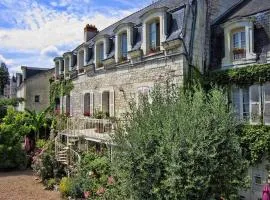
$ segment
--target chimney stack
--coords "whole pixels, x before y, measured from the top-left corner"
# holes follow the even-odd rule
[[[84,29],[84,42],[86,42],[94,37],[98,32],[97,28],[93,25],[91,25],[87,24]]]

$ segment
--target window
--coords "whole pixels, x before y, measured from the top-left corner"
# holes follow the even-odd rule
[[[35,102],[38,103],[40,102],[40,96],[38,95],[36,95],[34,99]]]
[[[127,58],[127,50],[128,52],[127,47],[127,33],[125,32],[126,33],[122,33],[120,37],[121,39],[121,54],[120,61],[122,60],[126,60]]]
[[[144,87],[139,87],[138,90],[138,100],[137,98],[138,105],[144,104],[142,103],[145,101],[150,101],[150,87],[146,86],[142,86]]]
[[[242,31],[240,31],[233,33],[232,37],[234,38],[232,38],[233,44],[233,58],[234,60],[238,60],[246,57],[246,35],[244,30]]]
[[[270,94],[270,84],[266,84],[263,86],[257,85],[253,85],[249,87],[241,88],[234,88],[232,91],[232,104],[235,112],[239,120],[248,121],[253,124],[257,124],[260,123],[262,108],[261,104],[263,100],[264,104],[264,109],[263,113],[264,121],[265,124],[270,124],[269,110],[270,108],[268,104],[269,102],[268,102]],[[263,98],[264,95],[264,100]]]
[[[250,114],[249,107],[250,106],[249,101],[249,88],[234,88],[232,92],[232,101],[233,107],[238,119],[241,120],[248,121],[249,119]]]
[[[255,184],[260,184],[258,185],[262,184],[262,180],[261,176],[255,176],[254,179]]]
[[[160,26],[159,22],[155,22],[157,21],[154,22],[149,24],[149,50],[150,54],[151,52],[155,52],[160,50]]]
[[[103,66],[102,62],[104,59],[104,43],[100,43],[97,47],[97,60],[96,64],[97,62],[97,67],[102,67]]]

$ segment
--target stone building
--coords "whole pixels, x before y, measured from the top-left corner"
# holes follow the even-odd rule
[[[4,89],[4,97],[7,98],[16,98],[16,77],[14,76],[13,75],[5,86]]]
[[[56,80],[62,78],[73,80],[74,88],[70,94],[60,99],[64,113],[70,113],[73,118],[92,119],[94,112],[102,111],[111,116],[121,117],[128,109],[128,101],[132,99],[139,103],[139,95],[148,95],[155,84],[161,84],[169,80],[173,83],[180,85],[190,76],[191,68],[196,67],[204,74],[210,71],[220,71],[270,63],[270,0],[264,0],[160,0],[139,11],[134,13],[99,32],[93,25],[87,25],[84,30],[84,39],[83,43],[70,52],[64,53],[62,57],[54,58]],[[252,124],[260,124],[263,118],[263,125],[270,125],[269,109],[270,83],[264,84],[256,84],[245,87],[234,86],[231,93],[232,103],[240,119]],[[268,175],[265,161],[259,165],[250,168],[249,173],[252,179],[251,189],[240,194],[242,199],[258,200],[260,196],[263,183]],[[84,135],[88,141],[104,142],[103,134],[92,134],[89,127],[88,133]]]
[[[20,111],[24,111],[25,108],[30,110],[41,111],[47,108],[50,104],[49,95],[50,87],[49,80],[53,77],[54,73],[54,69],[39,68],[35,68],[23,66],[21,67],[22,73],[17,73],[16,76],[17,86],[16,97],[18,98],[22,98],[25,100],[17,106],[17,110]]]
[[[131,98],[137,101],[139,95],[142,93],[147,95],[153,86],[157,83],[162,83],[168,79],[177,84],[182,84],[184,77],[188,75],[188,72],[191,65],[196,66],[202,73],[207,67],[210,59],[209,46],[209,39],[210,35],[209,30],[212,19],[220,15],[223,11],[215,9],[219,1],[210,6],[216,11],[211,15],[207,12],[209,5],[206,1],[166,0],[161,0],[121,20],[99,32],[93,25],[87,25],[84,30],[84,42],[72,51],[64,53],[62,57],[55,58],[55,70],[56,78],[63,77],[67,79],[71,79],[75,87],[69,95],[63,98],[61,104],[66,112],[70,112],[74,116],[81,116],[88,115],[92,116],[95,111],[100,110],[107,113],[110,116],[115,116],[120,117],[127,109],[127,101],[126,97]],[[227,3],[221,8],[224,10],[229,9],[232,3]]]
[[[211,56],[210,70],[223,71],[235,69],[235,71],[244,68],[256,70],[261,70],[260,68],[270,67],[270,0],[251,0],[249,1],[241,1],[225,14],[216,20],[212,25]],[[241,83],[232,85],[231,96],[231,102],[239,119],[249,124],[256,125],[270,125],[270,120],[269,113],[270,109],[269,105],[270,85],[269,80],[252,81],[250,76],[246,81],[242,81]],[[268,163],[265,159],[261,164],[257,164],[249,169],[249,174],[252,180],[251,189],[241,193],[243,199],[257,200],[261,198],[262,185],[266,182],[269,172],[267,168]]]

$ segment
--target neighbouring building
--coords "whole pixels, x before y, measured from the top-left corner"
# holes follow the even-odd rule
[[[5,86],[4,89],[4,97],[7,98],[16,98],[16,77],[14,76],[13,75]]]
[[[56,100],[60,102],[61,111],[71,115],[66,131],[59,134],[56,142],[65,141],[67,146],[87,149],[89,144],[97,144],[101,143],[109,145],[109,133],[113,131],[113,126],[109,120],[100,120],[92,118],[95,112],[101,111],[112,117],[121,117],[128,109],[128,101],[133,100],[139,103],[139,95],[148,95],[155,84],[163,84],[168,80],[176,84],[183,84],[185,79],[189,77],[191,68],[197,67],[203,75],[211,71],[220,71],[247,67],[262,64],[270,66],[270,0],[160,0],[100,31],[93,25],[87,25],[84,29],[84,40],[82,44],[60,57],[55,57],[55,81],[62,79],[70,79],[75,87],[69,94]],[[232,103],[240,119],[252,124],[259,124],[261,117],[264,125],[270,125],[270,109],[269,105],[270,83],[257,84],[241,87],[235,84],[231,91]],[[268,175],[266,168],[267,163],[263,162],[259,165],[250,168],[249,173],[252,179],[251,189],[240,194],[242,199],[256,200],[260,198],[263,183]],[[66,163],[63,146],[56,146],[58,160]],[[82,141],[80,136],[85,136]]]
[[[25,100],[17,106],[17,111],[23,111],[26,109],[38,111],[41,111],[49,107],[50,103],[49,97],[50,91],[50,84],[49,80],[53,77],[54,73],[54,69],[40,68],[35,68],[23,66],[21,67],[22,73],[17,73],[16,76],[16,85],[17,89],[16,96],[18,98],[22,98]]]
[[[235,69],[247,68],[259,71],[261,66],[261,68],[270,67],[270,0],[250,0],[246,1],[241,1],[233,7],[233,9],[226,13],[215,21],[212,25],[211,46],[211,57],[210,70],[221,71]],[[246,80],[232,85],[231,94],[231,102],[239,119],[253,125],[261,124],[266,125],[270,125],[270,109],[269,105],[270,87],[270,80],[265,80],[251,81],[252,77],[246,77]],[[249,173],[252,179],[251,189],[241,193],[243,199],[257,200],[261,198],[262,184],[266,182],[269,172],[266,168],[269,164],[266,160],[262,163],[254,166],[249,169]]]

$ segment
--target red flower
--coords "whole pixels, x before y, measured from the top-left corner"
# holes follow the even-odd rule
[[[105,193],[105,188],[104,187],[100,187],[97,191],[96,194],[100,196]]]
[[[115,179],[111,176],[109,177],[108,178],[107,184],[109,185],[113,185],[115,183]]]
[[[89,191],[85,191],[84,194],[84,198],[88,199],[91,195],[91,192]]]

